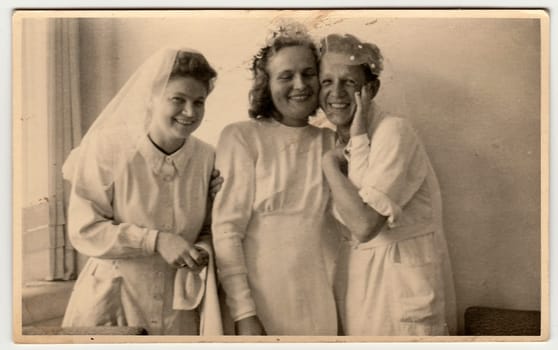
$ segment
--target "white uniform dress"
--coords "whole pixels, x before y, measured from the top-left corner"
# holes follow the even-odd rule
[[[203,224],[206,212],[208,187],[214,160],[214,151],[210,146],[190,135],[182,148],[168,156],[159,151],[146,136],[135,145],[125,144],[121,137],[123,130],[104,130],[90,136],[90,141],[82,149],[73,179],[69,210],[69,233],[72,244],[79,252],[90,257],[76,282],[63,322],[63,326],[84,326],[123,325],[144,327],[151,334],[198,334],[199,318],[195,311],[178,311],[172,309],[174,279],[177,270],[169,265],[154,250],[158,231],[179,234],[192,244],[196,241]]]
[[[335,290],[344,335],[390,336],[419,335],[442,335],[455,332],[455,296],[450,263],[442,225],[441,199],[439,185],[424,148],[410,124],[407,120],[382,113],[375,104],[371,110],[369,133],[352,138],[345,151],[349,160],[349,178],[358,189],[362,200],[388,219],[385,226],[373,240],[360,244],[354,240],[346,240],[341,245],[336,275]]]
[[[223,130],[217,150],[216,166],[221,172],[225,180],[222,188],[215,200],[213,215],[213,235],[219,275],[227,296],[227,303],[234,321],[254,315],[259,317],[268,335],[337,335],[337,323],[331,277],[333,262],[336,250],[337,228],[328,208],[330,196],[322,171],[322,154],[334,146],[334,135],[332,131],[311,126],[289,127],[272,120],[251,120],[230,125]]]

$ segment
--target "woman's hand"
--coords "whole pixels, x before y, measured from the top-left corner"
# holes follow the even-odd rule
[[[355,92],[355,100],[356,106],[355,115],[353,119],[352,123],[350,127],[350,137],[361,135],[367,133],[368,125],[367,118],[372,99],[372,88],[371,84],[366,84],[362,86],[362,87],[360,92]]]
[[[261,322],[257,316],[251,316],[246,318],[245,318],[235,322],[235,333],[238,335],[246,335],[250,336],[267,335],[263,326]]]
[[[204,257],[203,250],[197,248],[189,243],[179,235],[165,232],[159,232],[157,237],[156,246],[156,250],[168,264],[176,268],[180,268],[187,267],[193,271],[196,272],[200,270],[206,265],[207,265],[208,257]]]
[[[197,247],[193,247],[198,251],[199,255],[198,258],[195,260],[199,268],[199,270],[193,270],[193,272],[198,272],[202,269],[209,264],[209,253],[205,250]]]
[[[223,177],[220,174],[219,170],[215,169],[213,169],[211,176],[209,187],[209,194],[211,199],[215,198],[215,197],[220,190],[224,181]]]

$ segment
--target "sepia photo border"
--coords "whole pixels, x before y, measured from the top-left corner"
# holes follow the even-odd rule
[[[14,118],[20,114],[22,99],[20,92],[21,81],[16,73],[21,70],[21,61],[19,55],[22,43],[20,32],[23,18],[63,18],[116,17],[135,18],[159,16],[177,16],[192,15],[192,11],[198,16],[214,15],[218,13],[241,15],[246,12],[234,9],[206,10],[70,10],[21,10],[14,12],[13,19],[12,53],[13,73],[12,77],[13,109],[12,113],[13,201],[12,225],[13,253],[13,335],[15,343],[38,344],[78,343],[84,344],[99,343],[103,344],[114,343],[280,343],[290,343],[387,342],[523,342],[544,341],[548,339],[550,332],[549,261],[549,216],[550,128],[550,22],[548,13],[541,9],[498,9],[494,10],[478,9],[437,9],[433,10],[411,9],[384,10],[366,9],[331,9],[349,14],[359,11],[373,11],[375,17],[428,18],[446,17],[459,18],[531,18],[540,20],[541,46],[541,93],[540,97],[541,109],[540,123],[541,177],[541,310],[541,336],[481,336],[413,337],[365,337],[343,336],[276,336],[254,337],[230,336],[207,337],[197,336],[115,336],[85,335],[75,336],[49,335],[35,336],[22,334],[22,263],[22,223],[21,210],[22,172],[22,133],[21,124],[16,122]],[[262,14],[281,10],[255,9],[254,12]],[[314,8],[307,10],[288,10],[300,13],[306,11],[314,12],[320,10]]]

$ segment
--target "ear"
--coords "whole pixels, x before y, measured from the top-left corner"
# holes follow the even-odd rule
[[[381,84],[379,79],[376,79],[375,81],[369,82],[371,94],[369,98],[374,99],[378,92]]]

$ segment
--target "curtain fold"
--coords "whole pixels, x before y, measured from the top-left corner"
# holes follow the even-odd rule
[[[79,28],[78,19],[64,18],[50,19],[49,28],[48,57],[48,86],[48,114],[49,166],[48,174],[49,182],[49,267],[48,280],[63,280],[76,279],[76,252],[70,244],[66,227],[66,205],[70,189],[70,185],[63,180],[61,169],[66,158],[72,149],[79,144],[82,132],[81,125],[79,71]]]

